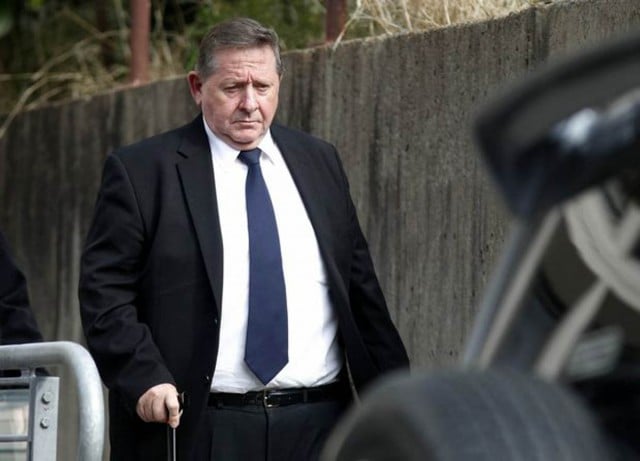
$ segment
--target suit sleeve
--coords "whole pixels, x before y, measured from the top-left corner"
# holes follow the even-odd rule
[[[15,263],[10,253],[8,243],[1,231],[0,234],[0,344],[21,344],[42,341],[42,336],[38,328],[36,320],[30,307],[26,279]]]
[[[352,314],[370,356],[381,374],[392,370],[409,366],[408,356],[399,334],[390,317],[387,305],[376,274],[368,245],[360,226],[355,207],[351,198],[347,178],[341,163],[338,158],[339,171],[344,181],[350,227],[351,245],[352,249],[349,284],[349,298]]]
[[[79,292],[81,316],[88,347],[96,362],[103,380],[109,389],[117,391],[124,399],[131,410],[135,408],[138,398],[148,389],[157,384],[168,382],[175,384],[153,340],[148,326],[140,321],[137,306],[140,278],[145,265],[145,252],[146,238],[145,227],[136,198],[135,191],[123,164],[117,156],[110,155],[105,162],[101,187],[98,196],[93,219],[86,242],[81,261]]]

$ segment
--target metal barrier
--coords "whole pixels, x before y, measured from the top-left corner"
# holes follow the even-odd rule
[[[0,346],[0,370],[34,370],[39,367],[55,365],[67,365],[76,381],[78,390],[79,424],[77,459],[81,461],[98,461],[102,460],[104,441],[105,414],[101,381],[95,363],[86,349],[77,343],[62,341],[15,345]],[[29,396],[29,433],[0,437],[0,442],[10,442],[29,443],[29,461],[55,459],[57,408],[57,378],[39,377],[32,373],[15,378],[1,378],[0,384],[5,383],[5,389],[13,389],[19,393],[21,389],[30,389],[22,393]],[[34,444],[34,437],[38,437],[42,443]]]

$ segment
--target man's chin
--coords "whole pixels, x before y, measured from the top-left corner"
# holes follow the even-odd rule
[[[244,131],[241,133],[233,133],[230,138],[236,146],[245,146],[249,148],[255,147],[260,141],[264,135],[264,132],[260,130],[252,130],[248,131]]]

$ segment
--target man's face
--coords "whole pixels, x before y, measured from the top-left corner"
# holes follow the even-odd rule
[[[244,49],[221,49],[215,55],[216,67],[215,72],[203,81],[196,72],[190,72],[188,76],[191,93],[196,103],[200,106],[209,127],[217,136],[231,146],[240,150],[246,150],[256,147],[269,128],[275,115],[278,103],[280,77],[277,72],[274,51],[268,46]]]

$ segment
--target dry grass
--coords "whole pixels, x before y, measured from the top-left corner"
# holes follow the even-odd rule
[[[121,0],[114,0],[119,25],[117,31],[101,32],[67,8],[59,13],[60,19],[72,22],[86,31],[86,38],[77,42],[67,51],[46,62],[37,72],[30,74],[0,74],[0,84],[15,81],[27,82],[26,89],[8,105],[11,109],[0,127],[0,139],[4,136],[9,125],[19,112],[50,102],[89,96],[99,92],[125,85],[127,81],[129,53],[127,15]],[[542,0],[356,0],[342,35],[357,28],[360,36],[390,35],[407,32],[424,31],[437,27],[498,17],[544,1]],[[163,30],[155,30],[151,38],[151,54],[150,72],[153,80],[184,73],[185,54],[190,50],[185,36],[168,36]],[[123,57],[118,64],[104,65],[101,54],[106,43]],[[159,11],[155,11],[157,24],[163,23]]]
[[[439,27],[499,17],[543,2],[543,0],[356,0],[355,10],[350,15],[346,30],[353,26],[366,27],[370,35],[389,35],[408,32],[424,31]]]
[[[128,81],[130,52],[127,13],[122,7],[121,1],[115,1],[119,26],[117,30],[101,32],[70,9],[65,7],[57,14],[55,20],[71,22],[86,32],[85,38],[74,43],[71,48],[47,61],[35,73],[11,74],[0,74],[0,87],[12,82],[22,82],[26,89],[8,104],[5,100],[2,105],[10,108],[0,127],[0,138],[2,138],[14,118],[22,111],[31,109],[52,102],[86,97],[112,89],[129,85]],[[162,30],[155,30],[152,34],[150,46],[150,73],[151,81],[184,73],[185,56],[189,49],[187,38],[176,34],[169,34]],[[108,65],[104,64],[103,54],[105,45],[109,47],[112,53],[121,57]],[[158,11],[154,11],[156,23],[163,23]]]

